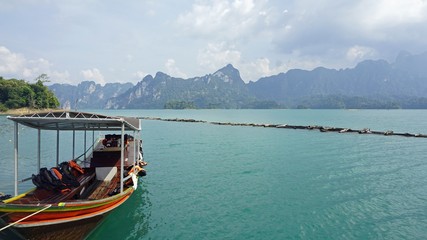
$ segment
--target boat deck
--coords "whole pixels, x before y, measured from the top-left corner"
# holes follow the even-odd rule
[[[91,182],[95,177],[95,172],[93,168],[85,168],[85,174],[80,176],[77,180],[80,182],[80,187],[72,188],[70,192],[61,193],[60,191],[56,192],[48,190],[41,188],[37,188],[33,191],[25,195],[25,196],[14,201],[15,204],[35,204],[40,203],[45,204],[61,202],[77,198],[81,190]]]
[[[103,148],[97,146],[90,158],[90,167],[83,168],[85,173],[77,178],[80,184],[80,187],[71,188],[70,192],[61,193],[60,191],[47,190],[42,188],[37,188],[33,191],[28,193],[23,197],[16,200],[12,203],[19,204],[48,204],[68,201],[89,200],[93,200],[105,198],[112,194],[117,187],[120,186],[120,148],[118,147]],[[117,167],[117,171],[111,179],[107,180],[100,179],[96,175],[96,168],[102,168],[105,167]],[[133,164],[134,147],[132,140],[128,145],[125,151],[125,168]]]
[[[88,198],[88,199],[92,199],[96,200],[104,198],[108,196],[108,194],[109,194],[114,191],[116,184],[114,184],[114,181],[107,181],[97,180],[92,184],[95,186],[95,190],[92,192]]]

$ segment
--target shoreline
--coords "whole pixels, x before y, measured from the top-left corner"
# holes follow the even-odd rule
[[[57,111],[62,111],[61,109],[51,108],[38,109],[26,108],[20,108],[16,109],[10,109],[4,112],[0,112],[0,115],[19,115],[35,113],[40,112]]]

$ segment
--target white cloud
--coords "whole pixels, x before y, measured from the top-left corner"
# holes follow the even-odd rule
[[[299,0],[270,12],[270,16],[276,16],[275,21],[272,21],[271,28],[267,29],[270,34],[265,36],[271,36],[272,47],[275,52],[275,58],[270,54],[265,54],[272,61],[285,61],[288,68],[298,68],[310,70],[315,67],[320,66],[331,68],[340,68],[353,67],[356,63],[365,59],[382,58],[392,62],[400,50],[407,50],[414,53],[426,51],[427,45],[425,39],[427,35],[427,28],[423,27],[427,24],[427,0],[410,0],[406,1],[396,0],[381,0],[373,2],[368,0],[354,1],[346,1],[324,0],[315,2],[308,0]],[[280,11],[281,15],[276,13]],[[286,8],[286,12],[282,10]]]
[[[242,14],[247,14],[251,12],[254,9],[255,5],[253,0],[235,0],[232,4],[232,5],[236,11],[240,12]]]
[[[427,28],[424,28],[427,20],[427,2],[423,0],[379,0],[374,2],[366,0],[361,1],[354,1],[347,11],[340,11],[342,17],[348,16],[342,22],[342,29],[349,29],[345,33],[350,34],[351,37],[358,40],[357,44],[361,44],[365,45],[369,43],[371,47],[382,52],[393,50],[395,54],[401,50],[406,49],[410,49],[414,47],[426,46],[424,39],[427,35]],[[342,39],[345,44],[349,39]],[[337,31],[334,35],[340,34]]]
[[[228,45],[224,42],[219,43],[211,43],[205,48],[199,52],[198,59],[198,64],[202,67],[208,72],[212,72],[217,70],[221,68],[230,63],[239,70],[240,73],[243,80],[246,82],[257,80],[261,77],[277,74],[284,71],[288,70],[287,66],[282,63],[278,63],[272,66],[270,59],[265,57],[256,59],[252,61],[245,61],[242,57],[241,52],[236,49],[233,45]]]
[[[370,1],[364,1],[363,7],[366,11],[362,20],[366,25],[366,27],[374,28],[378,29],[385,25],[392,26],[411,23],[416,23],[421,22],[426,20],[427,14],[427,1],[423,0],[379,0],[374,2]]]
[[[99,69],[95,68],[91,69],[89,69],[81,71],[81,73],[86,80],[90,80],[95,81],[95,82],[100,84],[103,85],[106,83],[104,77],[101,73]]]
[[[28,60],[26,65],[30,68],[25,68],[23,76],[27,78],[35,75],[39,75],[43,73],[45,73],[49,75],[52,64],[48,61],[46,59],[41,58],[34,60]]]
[[[3,46],[0,46],[0,74],[4,74],[9,75],[17,74],[23,70],[26,60],[22,55],[16,53],[12,53],[10,50]]]
[[[264,8],[266,1],[260,1],[246,0],[236,0],[232,1],[226,0],[215,0],[213,1],[197,1],[193,5],[191,11],[185,13],[180,15],[177,20],[181,30],[184,29],[186,33],[199,37],[203,36],[208,37],[212,37],[224,39],[234,39],[249,35],[262,30],[258,25],[264,22],[264,18],[268,15]]]
[[[375,57],[377,53],[376,53],[375,49],[368,47],[361,46],[357,45],[353,46],[354,47],[349,48],[346,54],[346,58],[352,62],[354,62],[359,61],[364,59],[369,58]]]
[[[167,59],[166,63],[165,64],[166,69],[167,73],[168,74],[174,77],[187,78],[187,75],[180,70],[176,65],[176,63],[174,59]]]
[[[139,81],[143,79],[144,77],[148,75],[148,74],[143,71],[138,71],[134,73],[133,76],[135,79],[135,80]]]
[[[198,33],[207,34],[220,28],[221,28],[222,24],[230,11],[228,1],[217,1],[212,5],[198,3],[194,4],[192,11],[178,17],[178,23],[187,27],[187,30],[192,29]]]
[[[0,46],[0,75],[3,75],[4,77],[17,78],[21,78],[25,79],[29,81],[34,79],[43,73],[48,75],[52,81],[59,82],[69,82],[70,75],[68,71],[58,71],[53,69],[53,64],[47,60],[43,58],[35,59],[27,59],[21,54],[16,53],[12,52],[7,48],[3,46]]]
[[[117,5],[98,0],[61,2],[48,0],[25,0],[0,3],[0,10],[4,19],[0,23],[1,42],[6,47],[0,47],[0,74],[9,77],[33,79],[42,73],[48,74],[54,82],[70,82],[70,78],[81,82],[81,70],[88,69],[95,63],[99,72],[104,72],[97,78],[107,82],[140,80],[148,72],[153,73],[166,69],[169,74],[182,77],[211,73],[231,62],[239,70],[244,80],[255,80],[263,76],[292,68],[311,69],[318,66],[331,68],[352,67],[357,61],[373,57],[393,61],[399,51],[404,50],[414,53],[427,51],[427,0],[372,0],[349,1],[325,0],[316,1],[308,0],[195,0],[179,2],[146,0],[142,1],[130,1]],[[22,26],[33,26],[23,32]],[[143,65],[145,70],[136,72]],[[90,69],[94,78],[96,72]],[[40,36],[35,42],[34,35]],[[29,19],[28,13],[35,15]],[[19,49],[19,54],[11,49]],[[60,70],[58,66],[68,69]]]
[[[229,63],[234,65],[238,64],[241,60],[241,53],[232,46],[228,46],[226,42],[219,43],[208,43],[207,47],[199,51],[198,58],[198,64],[203,67],[211,71],[216,70],[224,66]]]
[[[50,71],[48,75],[49,75],[50,79],[54,80],[56,84],[57,83],[59,82],[66,83],[72,83],[70,79],[70,73],[67,71],[60,72],[58,71]]]
[[[242,78],[246,80],[246,82],[250,80],[255,81],[262,77],[270,76],[273,75],[278,74],[278,73],[287,71],[288,69],[286,65],[282,63],[277,63],[276,66],[272,66],[270,60],[267,58],[260,58],[252,62],[251,62],[247,64],[242,64],[240,65]]]

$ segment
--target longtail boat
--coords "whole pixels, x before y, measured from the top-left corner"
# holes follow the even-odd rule
[[[140,120],[136,118],[107,116],[98,114],[68,111],[53,111],[15,116],[8,116],[14,123],[14,196],[0,201],[0,239],[84,239],[105,217],[109,213],[126,201],[137,188],[138,178],[147,174],[143,168],[146,164],[143,160]],[[19,125],[23,125],[37,130],[37,168],[32,176],[21,180],[18,179],[19,143]],[[56,131],[56,161],[50,166],[41,166],[41,131]],[[72,132],[72,155],[65,161],[60,161],[60,135],[62,131]],[[79,139],[78,144],[84,143],[84,153],[75,158],[76,140],[76,134],[79,130],[84,132],[84,139]],[[22,193],[18,193],[18,184],[31,180],[36,187]],[[86,146],[87,132],[92,133],[93,144]],[[108,133],[94,140],[95,131],[100,131]],[[48,145],[55,146],[55,142]]]

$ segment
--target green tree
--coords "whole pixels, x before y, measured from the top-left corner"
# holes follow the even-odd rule
[[[35,108],[55,108],[59,106],[59,102],[55,95],[42,83],[48,82],[49,78],[46,74],[42,74],[36,78],[36,83],[31,84],[23,80],[11,79],[5,79],[2,77],[0,77],[0,111],[8,110],[6,108],[12,109],[24,107]]]

